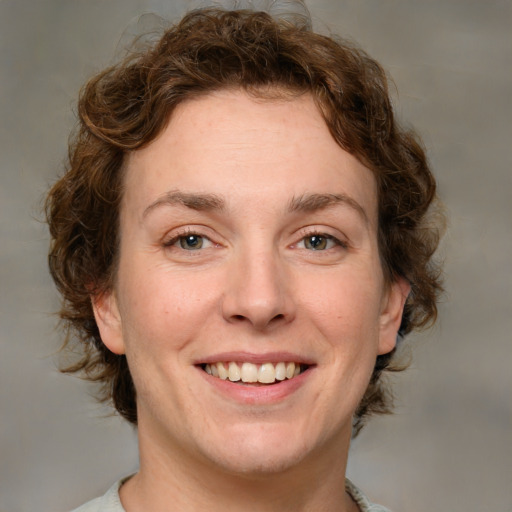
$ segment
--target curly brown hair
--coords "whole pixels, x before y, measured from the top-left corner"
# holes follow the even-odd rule
[[[441,223],[432,220],[436,196],[436,186],[419,139],[410,131],[402,130],[395,121],[389,97],[386,76],[378,63],[351,43],[314,33],[307,20],[300,22],[274,18],[263,12],[238,10],[202,9],[188,14],[177,24],[166,31],[158,42],[92,78],[82,90],[78,105],[79,127],[70,144],[68,169],[50,190],[46,203],[46,213],[52,239],[49,257],[50,272],[63,299],[60,317],[66,331],[65,348],[74,340],[79,345],[79,359],[61,370],[69,373],[78,372],[101,384],[99,400],[111,400],[119,413],[131,423],[137,424],[136,393],[125,356],[112,353],[102,343],[91,305],[91,297],[110,289],[116,272],[119,236],[119,207],[123,189],[123,163],[127,155],[151,143],[164,127],[176,106],[187,99],[225,88],[241,88],[258,97],[311,93],[336,142],[372,170],[377,181],[379,218],[378,241],[383,270],[388,283],[402,276],[411,284],[411,292],[406,303],[399,337],[433,322],[437,313],[436,303],[441,289],[439,269],[432,258],[439,241]],[[369,386],[354,418],[354,433],[358,432],[368,414],[389,412],[391,407],[390,387],[382,380],[382,372],[399,370],[393,353],[378,356]]]

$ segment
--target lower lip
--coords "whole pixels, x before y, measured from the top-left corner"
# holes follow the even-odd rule
[[[310,366],[309,368],[299,375],[291,379],[287,379],[283,381],[279,381],[273,384],[256,386],[245,385],[211,376],[199,367],[198,369],[205,380],[223,395],[230,399],[244,404],[253,405],[265,405],[279,402],[284,400],[301,388],[310,376],[314,368]]]

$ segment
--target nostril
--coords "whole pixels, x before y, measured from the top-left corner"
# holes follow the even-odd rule
[[[256,319],[252,319],[249,317],[241,314],[231,315],[231,321],[235,323],[242,323],[248,321],[254,325],[261,324]],[[270,320],[265,320],[264,323],[267,326],[278,324],[285,319],[285,315],[281,313],[270,318]]]

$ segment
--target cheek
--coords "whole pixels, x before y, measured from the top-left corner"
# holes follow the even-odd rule
[[[164,349],[177,349],[189,342],[197,331],[208,319],[212,301],[211,290],[206,287],[201,276],[180,275],[161,268],[146,268],[140,272],[126,273],[120,281],[124,284],[119,291],[120,310],[123,326],[123,334],[128,351],[132,345],[150,345],[152,353]]]
[[[301,291],[302,301],[311,318],[330,340],[334,340],[341,335],[345,339],[372,337],[378,333],[378,329],[380,313],[380,296],[378,282],[375,276],[354,271],[332,273],[324,276],[317,276],[314,281],[315,287],[303,286]]]

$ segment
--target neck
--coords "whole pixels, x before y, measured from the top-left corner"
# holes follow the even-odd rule
[[[239,511],[256,512],[299,512],[303,511],[328,512],[351,512],[359,510],[345,491],[344,482],[350,437],[319,449],[294,465],[274,471],[254,471],[243,473],[231,471],[207,460],[185,454],[179,445],[163,446],[156,435],[146,435],[143,426],[139,426],[140,471],[121,488],[120,497],[126,512],[136,512],[148,510],[155,512],[168,512],[172,510],[190,512],[204,509],[213,512]]]

